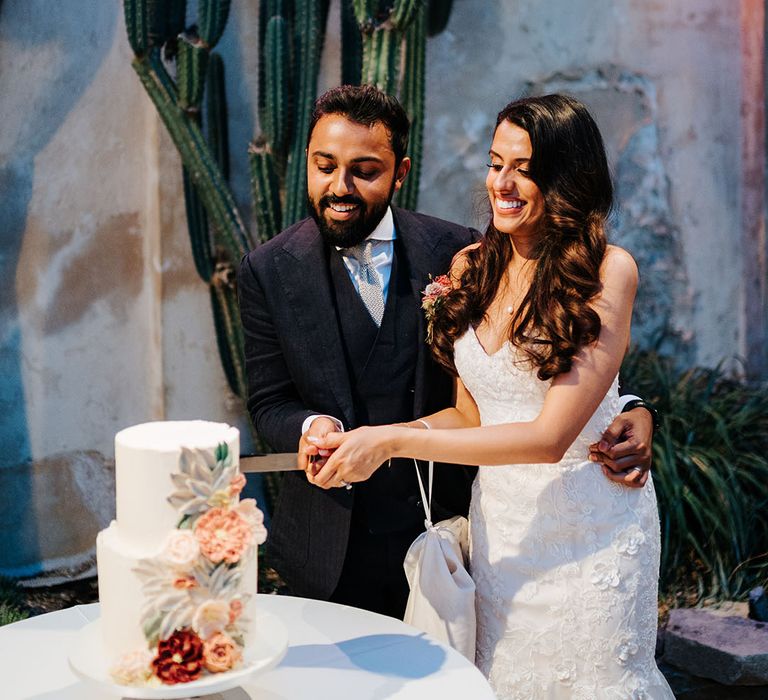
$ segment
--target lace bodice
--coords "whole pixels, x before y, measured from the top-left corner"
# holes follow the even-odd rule
[[[480,467],[474,484],[470,514],[470,566],[477,589],[477,662],[501,699],[573,698],[578,699],[673,698],[654,661],[657,612],[657,583],[660,547],[658,517],[652,480],[642,489],[630,489],[607,480],[597,465],[587,461],[588,445],[597,440],[619,410],[617,380],[559,463]],[[540,413],[550,382],[540,381],[509,343],[488,356],[471,328],[455,344],[455,361],[460,377],[478,405],[482,425],[532,421]]]

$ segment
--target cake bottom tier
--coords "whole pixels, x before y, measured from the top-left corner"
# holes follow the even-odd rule
[[[163,615],[147,616],[145,612],[148,604],[162,610],[168,600],[176,612],[162,620],[166,628],[175,621],[183,628],[194,621],[209,628],[227,604],[238,617],[238,628],[244,629],[244,647],[248,645],[249,622],[255,618],[257,575],[257,549],[254,545],[238,565],[234,577],[229,569],[216,573],[215,577],[196,574],[202,585],[195,582],[195,575],[184,574],[158,563],[158,552],[137,552],[121,542],[117,523],[113,521],[108,528],[100,532],[97,538],[98,583],[104,648],[111,662],[131,652],[149,648],[144,625],[151,626],[151,618],[162,619]],[[213,581],[214,593],[206,586]],[[147,576],[147,571],[152,572],[151,581]]]

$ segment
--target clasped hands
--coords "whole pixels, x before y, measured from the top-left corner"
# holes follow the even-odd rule
[[[391,451],[399,430],[416,429],[390,425],[362,427],[348,432],[339,432],[333,421],[319,416],[299,441],[298,464],[311,483],[325,489],[343,487],[366,480],[392,456]],[[600,441],[590,445],[588,459],[600,464],[606,478],[631,488],[642,488],[647,480],[652,458],[650,440],[643,437],[652,435],[652,423],[650,415],[644,409],[635,409],[631,418],[629,413],[619,414],[603,434]]]
[[[394,430],[403,429],[392,426],[363,427],[349,432],[339,432],[335,424],[327,418],[321,417],[314,420],[307,432],[300,438],[298,454],[298,465],[306,474],[309,482],[326,489],[346,486],[353,483],[367,480],[379,466],[389,459],[388,445]]]

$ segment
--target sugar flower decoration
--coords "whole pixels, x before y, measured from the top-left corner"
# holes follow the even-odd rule
[[[165,543],[162,554],[163,558],[172,566],[177,569],[182,570],[186,569],[192,565],[196,561],[200,554],[200,548],[197,540],[194,534],[190,530],[174,529],[168,536]]]
[[[203,602],[197,609],[193,617],[192,626],[195,632],[204,640],[211,638],[217,633],[221,631],[229,624],[230,616],[230,606],[226,601],[213,599],[210,599]]]
[[[232,638],[225,633],[219,632],[203,643],[203,663],[205,667],[209,672],[214,673],[226,672],[235,666],[240,660],[242,655],[239,648]]]
[[[224,561],[230,564],[238,562],[252,540],[252,531],[248,522],[235,510],[226,510],[222,508],[213,508],[199,518],[195,526],[194,533],[204,556],[212,562],[217,563]]]
[[[159,642],[156,656],[152,662],[152,666],[158,678],[165,684],[171,685],[179,683],[185,683],[195,680],[200,677],[203,669],[203,642],[195,633],[187,629],[175,631],[169,638]]]
[[[129,652],[123,655],[110,669],[110,673],[115,682],[121,685],[135,686],[136,685],[144,685],[148,680],[152,674],[152,665],[153,655],[148,649],[142,649]]]

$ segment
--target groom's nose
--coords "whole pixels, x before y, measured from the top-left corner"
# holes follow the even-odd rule
[[[332,181],[330,190],[332,194],[340,197],[351,194],[354,190],[354,186],[351,173],[347,170],[343,168],[338,168]]]

